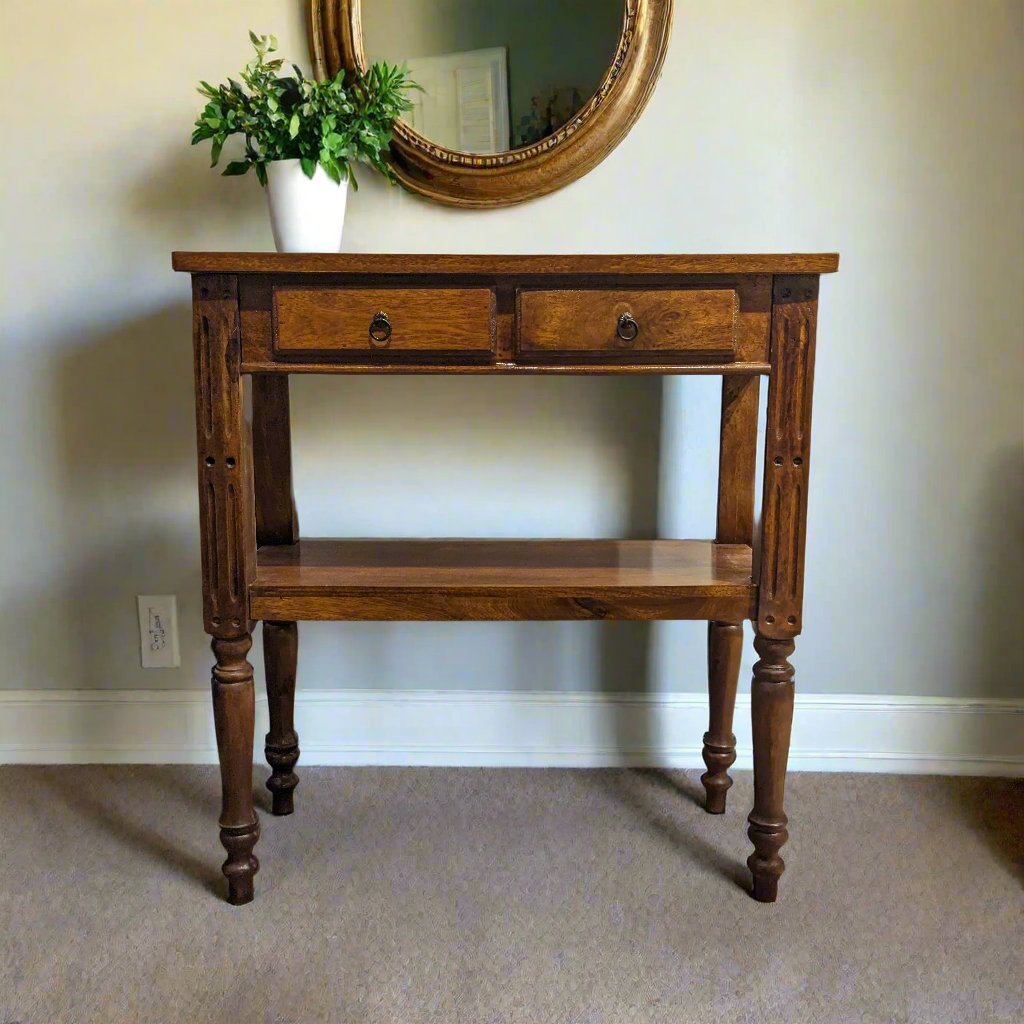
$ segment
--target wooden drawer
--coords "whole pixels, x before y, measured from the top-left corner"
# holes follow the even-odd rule
[[[454,354],[488,356],[493,352],[495,332],[494,293],[490,288],[332,288],[277,285],[273,293],[273,329],[275,353],[296,356],[312,353],[334,354],[354,359],[388,360],[406,357],[426,358]]]
[[[734,288],[715,289],[549,290],[520,289],[517,294],[517,333],[519,353],[537,358],[571,355],[583,358],[721,362],[735,359],[735,338],[738,301]]]

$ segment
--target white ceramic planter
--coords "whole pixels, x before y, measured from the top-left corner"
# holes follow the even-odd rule
[[[271,162],[267,166],[267,183],[266,190],[275,245],[278,252],[339,252],[341,244],[347,196],[349,189],[347,180],[337,185],[318,164],[312,179],[306,177],[298,159]]]

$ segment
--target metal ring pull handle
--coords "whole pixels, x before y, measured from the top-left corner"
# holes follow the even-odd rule
[[[639,332],[639,324],[629,312],[624,312],[619,316],[616,331],[618,337],[623,341],[630,342],[636,338]]]
[[[385,311],[379,311],[374,315],[369,328],[369,337],[374,344],[382,347],[387,345],[391,339],[392,331],[392,326]]]

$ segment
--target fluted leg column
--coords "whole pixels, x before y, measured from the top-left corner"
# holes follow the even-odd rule
[[[229,886],[228,902],[238,905],[250,902],[254,895],[253,878],[260,865],[252,852],[260,833],[259,822],[253,806],[252,771],[255,717],[253,670],[246,657],[251,645],[251,634],[245,633],[236,638],[214,638],[212,646],[216,661],[212,676],[213,706],[222,782],[222,812],[219,820],[221,841],[228,855],[222,869]]]
[[[749,818],[748,835],[756,849],[747,862],[752,873],[754,898],[762,902],[774,902],[777,896],[778,880],[786,867],[779,853],[788,838],[787,817],[783,809],[785,779],[790,741],[794,701],[794,671],[788,660],[796,647],[792,640],[774,640],[758,635],[753,643],[760,659],[754,664],[751,694],[752,708],[754,775],[754,806]]]
[[[733,785],[727,770],[736,760],[735,739],[732,729],[742,647],[743,625],[712,621],[708,623],[709,727],[703,738],[703,759],[708,770],[700,777],[706,791],[706,811],[719,815],[725,811],[727,790]]]
[[[270,728],[266,736],[265,757],[273,772],[266,784],[272,795],[272,811],[274,815],[287,815],[293,813],[293,792],[299,781],[294,769],[299,757],[298,737],[294,727],[294,707],[298,637],[297,623],[264,621],[263,626],[263,645]]]

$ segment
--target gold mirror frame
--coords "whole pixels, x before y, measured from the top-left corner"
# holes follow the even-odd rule
[[[396,123],[391,148],[391,163],[401,183],[411,190],[443,204],[464,207],[494,207],[511,205],[555,191],[588,173],[621,142],[643,110],[655,86],[665,55],[671,26],[672,0],[624,0],[623,27],[616,53],[595,94],[563,127],[540,142],[494,155],[467,154],[438,146],[401,121]],[[311,48],[316,75],[333,76],[340,69],[362,69],[366,67],[361,25],[361,0],[311,0]]]

